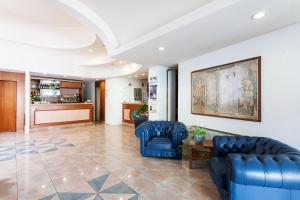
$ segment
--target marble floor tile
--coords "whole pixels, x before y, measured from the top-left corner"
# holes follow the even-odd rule
[[[163,200],[171,199],[178,200],[219,200],[220,197],[214,184],[208,173],[207,162],[196,163],[198,169],[189,169],[187,160],[178,160],[147,158],[141,156],[139,150],[139,139],[135,137],[133,128],[129,126],[114,126],[102,124],[66,126],[38,129],[33,130],[28,136],[21,133],[5,133],[0,135],[0,200],[38,200],[77,200],[81,199],[90,200]]]

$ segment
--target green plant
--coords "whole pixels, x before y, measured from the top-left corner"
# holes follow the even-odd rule
[[[137,117],[141,116],[139,115],[144,115],[148,113],[148,106],[145,104],[142,105],[135,110],[133,111],[132,116]]]
[[[41,97],[39,95],[35,95],[32,97],[32,101],[35,102],[40,102],[41,101]]]
[[[189,138],[191,138],[196,135],[202,135],[204,136],[208,134],[208,131],[205,129],[201,127],[196,126],[192,126],[190,129],[189,134]]]

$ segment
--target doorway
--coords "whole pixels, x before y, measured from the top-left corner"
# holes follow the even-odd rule
[[[177,66],[167,70],[167,120],[176,121],[178,120],[178,70]]]
[[[0,80],[0,128],[0,132],[15,132],[16,130],[16,115],[17,109],[16,111],[17,105],[17,82],[13,81],[6,81]]]
[[[105,80],[100,80],[102,81],[97,81],[95,84],[95,90],[96,113],[96,118],[95,120],[99,122],[104,122],[105,120]]]

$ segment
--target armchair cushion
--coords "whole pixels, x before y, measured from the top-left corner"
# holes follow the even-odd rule
[[[170,138],[164,137],[154,137],[148,141],[146,145],[148,147],[160,149],[170,149],[174,148],[173,142],[172,142]]]

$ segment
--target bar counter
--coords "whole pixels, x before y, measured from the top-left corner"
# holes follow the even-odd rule
[[[51,126],[80,123],[93,122],[93,103],[55,103],[53,104],[31,104],[31,128]]]

